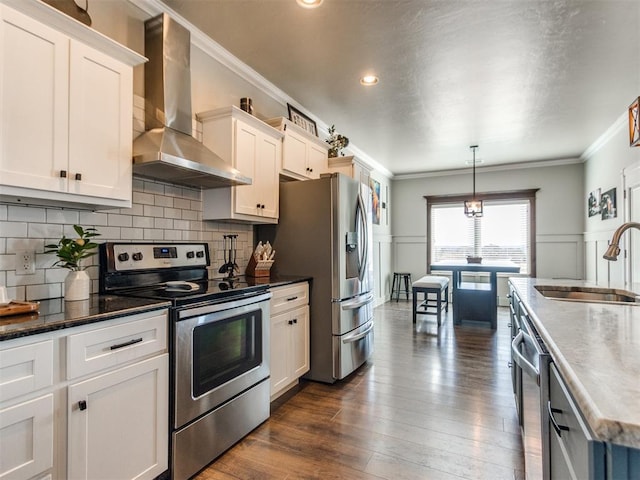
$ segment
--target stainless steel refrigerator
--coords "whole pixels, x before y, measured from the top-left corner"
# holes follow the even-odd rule
[[[344,378],[364,363],[373,352],[373,290],[371,200],[369,187],[342,174],[331,174],[315,180],[280,183],[280,217],[277,225],[257,229],[257,237],[264,241],[263,235],[270,239],[276,252],[275,274],[312,275],[310,299],[310,370],[305,378],[328,383]]]

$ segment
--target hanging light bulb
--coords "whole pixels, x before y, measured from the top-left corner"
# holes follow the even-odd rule
[[[483,213],[483,201],[476,198],[475,183],[475,176],[476,154],[476,150],[478,147],[478,145],[473,145],[469,147],[473,150],[473,194],[471,199],[464,202],[464,212],[466,216],[471,218],[476,217],[482,217]]]

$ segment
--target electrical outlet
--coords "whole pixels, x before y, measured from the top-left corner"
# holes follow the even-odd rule
[[[22,252],[17,252],[15,261],[16,271],[16,275],[29,275],[35,273],[35,252],[29,251],[24,251]]]

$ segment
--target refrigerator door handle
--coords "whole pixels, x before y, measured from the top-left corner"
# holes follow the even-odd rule
[[[373,302],[374,298],[372,294],[367,294],[364,298],[345,302],[342,303],[342,310],[353,310],[361,307],[367,304]]]
[[[360,333],[346,337],[341,342],[345,344],[349,343],[353,343],[365,337],[373,330],[374,326],[373,322],[371,322],[371,325],[364,331]]]
[[[359,277],[360,281],[364,281],[366,273],[368,261],[368,234],[369,236],[366,214],[366,208],[361,193],[358,193],[357,214],[357,218],[356,222],[360,222],[361,229],[363,238],[360,238],[358,242],[359,248]]]

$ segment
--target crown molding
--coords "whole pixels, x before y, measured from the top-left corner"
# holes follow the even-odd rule
[[[181,15],[160,0],[127,0],[151,17],[165,12],[190,31],[192,44],[197,47],[210,57],[285,107],[287,103],[305,111],[310,111],[252,68],[245,64]],[[375,170],[390,179],[394,177],[393,173],[355,145],[351,144],[347,150],[366,163]],[[316,118],[318,132],[328,137],[328,124]]]
[[[614,136],[620,132],[620,130],[628,127],[628,113],[626,110],[607,130],[590,145],[580,157],[581,161],[585,162],[595,155],[598,151],[608,143]]]
[[[481,167],[476,167],[476,173],[504,172],[511,170],[517,170],[535,168],[550,167],[583,163],[582,158],[568,158],[564,159],[545,160],[508,164],[503,164]],[[448,176],[459,175],[468,175],[472,172],[472,168],[463,168],[465,169],[446,170],[427,172],[404,174],[395,174],[393,180],[407,180]]]

